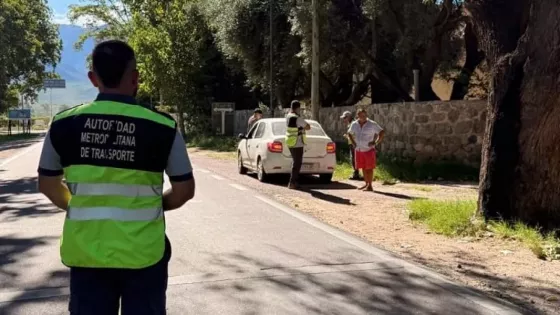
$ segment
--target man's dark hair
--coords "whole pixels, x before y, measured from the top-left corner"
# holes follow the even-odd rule
[[[263,114],[263,112],[260,108],[256,108],[254,111],[254,113]]]
[[[110,40],[99,43],[94,49],[92,55],[92,67],[94,72],[96,73],[104,87],[111,88],[118,88],[125,73],[132,62],[135,61],[135,54],[132,48],[125,42],[117,40]]]
[[[291,102],[291,106],[290,107],[292,110],[299,109],[301,106],[300,102],[296,100],[295,100]]]

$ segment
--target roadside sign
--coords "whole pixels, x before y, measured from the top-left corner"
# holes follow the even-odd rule
[[[31,109],[16,109],[12,110],[9,110],[8,113],[8,119],[11,120],[26,120],[31,119]]]
[[[212,107],[214,112],[222,111],[229,112],[234,110],[235,108],[235,103],[221,102],[215,102],[217,103],[212,103]]]
[[[229,119],[230,123],[233,129],[234,121],[234,117],[233,112],[235,108],[235,103],[229,102],[216,102],[212,103],[212,107],[214,114],[213,116],[217,118],[221,123],[216,124],[213,118],[213,126],[215,130],[218,129],[216,125],[220,126],[219,130],[222,135],[226,135],[226,114]]]
[[[62,89],[66,88],[66,81],[63,79],[45,79],[43,83],[44,88],[62,88]]]

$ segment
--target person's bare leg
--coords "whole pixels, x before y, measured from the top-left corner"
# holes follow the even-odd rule
[[[367,174],[364,176],[366,179],[366,186],[364,189],[364,191],[373,191],[372,183],[373,175],[373,170],[364,170],[364,174]]]
[[[368,187],[367,180],[367,174],[366,176],[367,171],[364,169],[362,169],[362,172],[364,176],[363,175],[364,181],[364,185],[358,188],[358,190],[363,190],[367,188]]]

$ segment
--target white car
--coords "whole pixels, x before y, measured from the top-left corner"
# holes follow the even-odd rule
[[[270,118],[257,121],[246,135],[239,135],[240,141],[238,145],[238,170],[240,174],[245,174],[249,171],[257,173],[258,179],[262,182],[268,181],[269,175],[284,174],[291,174],[292,160],[289,148],[285,145],[286,123],[285,118]],[[319,123],[312,120],[306,120],[312,128],[306,132],[307,142],[305,147],[301,174],[318,175],[323,183],[331,183],[336,164],[336,147],[334,142],[328,137]]]

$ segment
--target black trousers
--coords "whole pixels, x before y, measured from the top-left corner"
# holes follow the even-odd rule
[[[119,305],[122,304],[121,315],[166,315],[166,292],[168,281],[168,265],[171,255],[170,244],[166,237],[166,246],[164,256],[159,262],[152,266],[146,268],[134,270],[130,269],[70,268],[70,299],[69,310],[71,315],[119,315]]]
[[[289,148],[293,161],[291,174],[290,183],[291,184],[297,184],[299,179],[299,176],[303,161],[304,148],[302,147],[299,147],[295,148]]]

